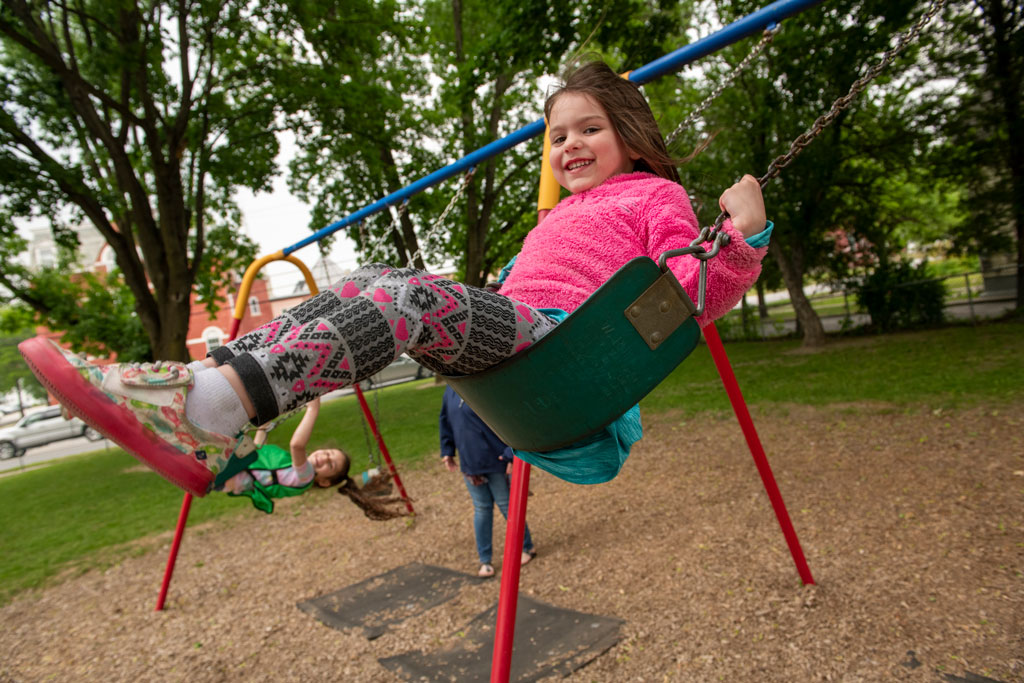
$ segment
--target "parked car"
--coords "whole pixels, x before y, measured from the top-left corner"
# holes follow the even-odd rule
[[[100,440],[102,435],[77,418],[67,420],[62,416],[61,407],[57,405],[44,408],[27,414],[12,426],[0,429],[0,459],[19,457],[29,448],[43,445],[61,440],[83,436],[92,441]]]
[[[433,372],[417,363],[407,355],[403,354],[387,367],[367,380],[368,385],[364,384],[364,388],[386,385],[421,379],[434,376]]]

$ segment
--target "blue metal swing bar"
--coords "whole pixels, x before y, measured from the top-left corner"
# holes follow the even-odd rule
[[[628,79],[639,84],[644,84],[666,74],[678,71],[688,64],[780,22],[784,19],[823,2],[825,0],[779,0],[734,22],[706,37],[672,52],[648,64],[633,70]],[[329,236],[341,229],[355,224],[388,207],[398,205],[415,195],[454,176],[467,172],[490,158],[544,133],[545,125],[542,118],[506,136],[474,151],[459,160],[432,173],[323,228],[304,239],[282,250],[284,256]]]

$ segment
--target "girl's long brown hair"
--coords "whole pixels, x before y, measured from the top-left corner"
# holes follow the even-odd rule
[[[562,94],[569,93],[578,93],[590,96],[605,110],[613,126],[627,148],[640,157],[635,163],[634,170],[646,171],[678,183],[680,179],[675,166],[681,162],[673,158],[669,153],[649,105],[637,85],[621,77],[602,61],[590,61],[571,71],[564,79],[564,83],[550,94],[545,103],[545,118],[549,119],[553,105]]]
[[[339,472],[325,482],[322,486],[333,486],[340,485],[337,491],[348,498],[361,509],[369,519],[380,521],[410,515],[403,498],[390,495],[393,488],[390,474],[386,471],[380,471],[361,488],[349,475],[351,460],[346,452],[339,448],[344,457],[344,462]]]
[[[341,482],[341,486],[337,489],[339,493],[347,497],[363,511],[366,517],[372,520],[379,521],[387,520],[410,515],[404,499],[399,496],[389,495],[393,489],[390,474],[385,471],[381,471],[362,487],[358,486],[355,481],[346,474]]]

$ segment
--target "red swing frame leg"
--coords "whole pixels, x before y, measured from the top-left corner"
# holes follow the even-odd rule
[[[516,458],[513,468],[504,556],[492,660],[491,683],[505,683],[509,680],[521,563],[521,552],[524,533],[529,481],[530,465]],[[704,328],[703,333],[768,495],[802,581],[804,585],[815,583],[746,404],[714,323]]]
[[[163,609],[170,582],[172,577],[177,557],[187,520],[192,500],[192,494],[186,492],[184,496],[166,568],[155,609],[155,611],[160,611]]]
[[[360,387],[357,382],[357,384],[352,385],[365,417],[376,439],[378,446],[387,465],[391,476],[410,514],[415,514],[413,507],[391,458],[386,446]]]
[[[505,683],[509,680],[521,566],[530,471],[531,465],[515,457],[511,479],[507,526],[492,660],[491,683]]]
[[[723,345],[714,323],[709,323],[703,330],[703,334],[750,450],[801,579],[804,585],[815,583],[771,468]]]
[[[177,557],[188,516],[192,499],[192,494],[185,493],[176,528],[155,610],[160,612],[163,608],[176,562]],[[416,514],[395,467],[360,387],[356,383],[353,387],[365,417],[371,428],[397,488],[410,514]],[[232,332],[232,339],[237,331],[237,326]]]

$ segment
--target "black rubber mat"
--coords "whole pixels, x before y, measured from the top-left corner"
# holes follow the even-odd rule
[[[582,667],[612,647],[620,639],[619,628],[624,622],[619,619],[592,615],[556,607],[519,595],[509,680],[519,682],[534,681],[549,675],[566,675]],[[458,645],[450,650],[426,653],[417,651],[379,659],[384,667],[409,680],[474,682],[490,680],[490,676],[497,608],[497,604],[476,617],[460,632],[464,637],[459,638]]]
[[[417,563],[412,563],[389,571],[327,595],[298,603],[298,607],[328,625],[338,629],[361,627],[368,639],[372,640],[381,636],[389,626],[421,613],[455,597],[464,583],[479,580],[472,576],[444,568]]]

